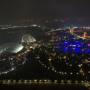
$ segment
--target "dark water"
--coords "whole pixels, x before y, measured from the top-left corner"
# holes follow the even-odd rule
[[[26,89],[35,90],[90,90],[87,88],[82,86],[78,86],[77,84],[77,86],[73,85],[43,85],[39,84],[41,85],[6,85],[0,86],[0,89],[7,89],[5,88],[10,89],[15,89],[20,88],[18,89],[23,89],[28,90]]]
[[[43,35],[44,37],[44,30],[43,32],[41,28],[35,28],[29,27],[31,28],[22,28],[10,29],[4,30],[0,30],[0,44],[4,43],[13,42],[21,42],[22,36],[25,34],[29,34],[36,38],[36,40],[42,39],[41,38]]]

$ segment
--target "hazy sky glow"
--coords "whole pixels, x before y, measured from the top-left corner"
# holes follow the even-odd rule
[[[26,16],[31,17],[89,17],[90,15],[90,9],[89,0],[0,0],[0,22],[8,21],[12,21],[19,17],[28,17]]]

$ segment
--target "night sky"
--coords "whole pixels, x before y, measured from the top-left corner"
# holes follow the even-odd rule
[[[9,22],[11,21],[12,22],[18,18],[29,17],[33,17],[31,18],[38,17],[36,18],[40,17],[38,18],[47,17],[90,17],[90,2],[89,2],[90,0],[0,0],[0,23]]]

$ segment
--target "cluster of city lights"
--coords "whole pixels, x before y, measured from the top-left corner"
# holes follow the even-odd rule
[[[90,54],[90,49],[89,44],[85,44],[84,41],[76,40],[70,41],[66,40],[62,42],[60,42],[60,44],[58,46],[58,51],[61,52],[65,53],[69,53],[82,54]]]
[[[50,70],[60,75],[69,75],[67,74],[71,75],[76,74],[74,75],[79,75],[79,72],[73,73],[74,72],[70,72],[58,71],[53,67],[55,66],[48,66],[44,64],[44,63],[39,60],[39,57],[38,60],[41,65],[49,70]],[[72,64],[68,65],[72,67]]]
[[[89,87],[90,86],[90,82],[86,81],[81,81],[75,80],[73,83],[72,80],[54,80],[54,81],[46,79],[42,80],[35,79],[33,80],[0,80],[0,84],[3,85],[1,84],[6,85],[13,85],[14,83],[14,85],[18,84],[16,85],[21,84],[31,84],[29,85],[33,84],[31,85],[35,84],[39,84],[37,85],[41,84],[39,85],[46,84],[58,84],[63,85],[61,84],[65,85],[63,84],[67,85],[66,84],[70,85],[74,84],[79,85],[83,85],[87,87]]]
[[[0,75],[10,73],[8,72],[14,71],[17,67],[16,63],[17,63],[19,67],[19,65],[24,65],[25,64],[27,60],[25,56],[25,54],[27,53],[27,51],[23,52],[22,52],[14,56],[10,56],[7,58],[4,57],[8,55],[3,55],[2,53],[3,57],[4,58],[1,58],[0,62],[2,65],[2,61],[5,68],[5,63],[9,62],[8,63],[9,68],[6,68],[6,70],[1,71],[3,70],[0,71]],[[22,58],[24,60],[19,59]],[[1,70],[3,68],[2,66]],[[14,61],[14,59],[15,59],[15,60]],[[19,62],[20,62],[20,63],[19,64]]]

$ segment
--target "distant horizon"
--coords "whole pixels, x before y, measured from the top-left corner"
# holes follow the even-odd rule
[[[37,17],[31,17],[27,16],[29,17],[26,16],[24,17],[13,18],[12,20],[2,20],[2,23],[0,19],[0,23],[1,25],[6,24],[18,24],[22,23],[20,24],[27,23],[41,23],[42,21],[42,23],[48,20],[50,21],[57,20],[61,20],[63,22],[69,22],[67,23],[72,22],[83,23],[83,22],[87,24],[88,23],[89,25],[90,21],[90,17],[39,17],[41,18]]]
[[[86,17],[84,18],[90,18],[90,2],[89,2],[90,0],[81,0],[83,1],[79,0],[12,0],[14,1],[10,0],[1,0],[0,3],[0,23],[10,23],[10,22],[12,23],[17,22],[17,19],[25,17],[38,18],[56,18],[56,17],[60,18],[58,17],[62,18],[66,17],[73,18],[84,17],[82,18]]]

